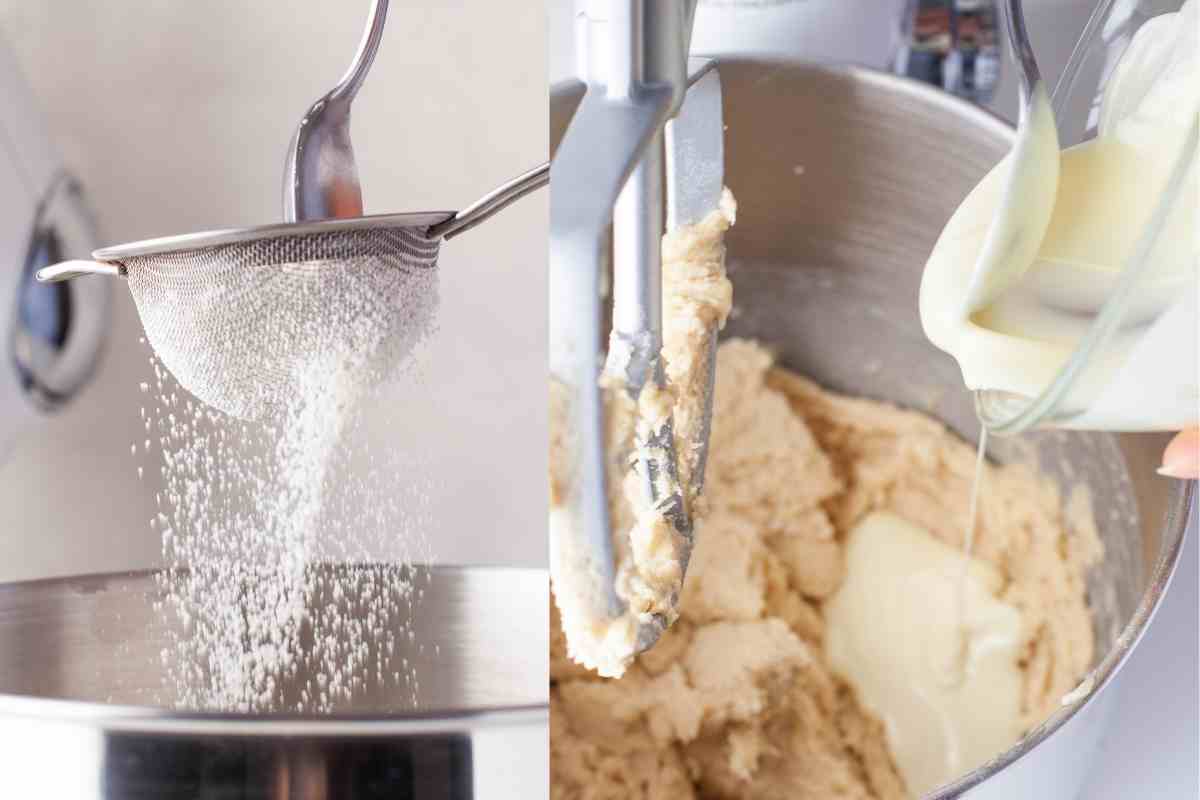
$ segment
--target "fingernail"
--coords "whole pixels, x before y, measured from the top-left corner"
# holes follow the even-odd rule
[[[1200,429],[1192,428],[1178,433],[1170,442],[1165,449],[1161,466],[1157,471],[1160,475],[1180,479],[1197,479],[1200,475]]]
[[[1194,479],[1195,467],[1189,464],[1187,459],[1178,459],[1169,463],[1165,463],[1156,470],[1157,474],[1166,477],[1181,479]]]

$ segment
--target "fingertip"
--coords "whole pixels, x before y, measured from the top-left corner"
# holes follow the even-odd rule
[[[1158,474],[1173,478],[1194,480],[1200,477],[1200,428],[1192,428],[1179,433],[1171,440],[1164,452],[1162,464],[1158,470]]]

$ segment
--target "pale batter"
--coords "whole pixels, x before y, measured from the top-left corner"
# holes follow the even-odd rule
[[[872,511],[888,510],[957,549],[965,532],[974,450],[928,417],[879,403],[830,394],[794,373],[773,366],[770,354],[756,343],[734,340],[721,346],[705,497],[708,513],[699,528],[676,623],[653,649],[637,658],[621,680],[603,680],[568,659],[556,614],[552,614],[551,781],[553,798],[828,798],[906,798],[908,794],[879,724],[830,668],[825,652],[826,622],[821,606],[843,583],[845,537]],[[1029,729],[1051,714],[1091,667],[1094,644],[1083,574],[1102,554],[1090,515],[1071,513],[1056,487],[1023,465],[987,466],[974,553],[994,568],[1004,582],[995,596],[1020,613],[1020,728]]]

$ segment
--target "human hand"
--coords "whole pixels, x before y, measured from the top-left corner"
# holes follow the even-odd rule
[[[1162,464],[1158,471],[1161,475],[1177,478],[1194,480],[1200,478],[1200,428],[1190,428],[1179,433],[1170,442],[1164,452]]]

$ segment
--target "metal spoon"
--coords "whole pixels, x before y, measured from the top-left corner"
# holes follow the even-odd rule
[[[291,141],[285,163],[283,183],[284,221],[291,222],[363,216],[361,189],[351,143],[349,126],[351,105],[372,64],[382,36],[389,0],[373,0],[366,29],[350,67],[335,87],[312,105],[300,122]]]

